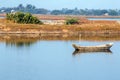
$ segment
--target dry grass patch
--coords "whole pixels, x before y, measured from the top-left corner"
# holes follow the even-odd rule
[[[72,32],[87,31],[93,31],[97,32],[109,30],[107,31],[115,31],[113,32],[118,31],[120,31],[120,24],[119,24],[115,21],[88,21],[81,24],[71,25],[46,25],[30,24],[22,24],[14,23],[10,21],[8,21],[4,19],[0,19],[0,24],[4,25],[5,25],[7,26],[2,26],[0,25],[0,30],[4,30],[3,31],[6,29],[9,29],[9,31],[29,31],[27,32],[31,31],[29,32],[33,31],[31,32],[37,31],[54,32],[52,31],[58,32],[56,31],[63,32]]]

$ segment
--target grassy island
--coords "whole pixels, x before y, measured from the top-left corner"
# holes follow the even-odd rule
[[[83,34],[91,33],[92,34],[111,34],[115,33],[119,34],[120,32],[120,22],[118,21],[108,21],[100,20],[102,21],[98,20],[90,20],[78,19],[78,21],[72,20],[71,23],[72,21],[78,24],[73,24],[69,25],[63,24],[59,25],[61,24],[56,25],[44,24],[40,21],[40,19],[38,20],[35,16],[34,18],[31,14],[27,13],[25,15],[25,13],[21,15],[21,13],[15,13],[15,15],[11,14],[7,14],[7,18],[5,19],[0,19],[0,33],[4,33],[4,34],[8,33],[15,34],[21,34],[26,33],[30,34],[34,33],[38,34],[45,33],[58,33],[62,34],[63,33],[78,34],[78,33]],[[38,16],[37,16],[38,18],[40,17]],[[12,15],[13,17],[10,16]],[[70,24],[69,22],[68,24]],[[15,17],[16,16],[18,17]]]

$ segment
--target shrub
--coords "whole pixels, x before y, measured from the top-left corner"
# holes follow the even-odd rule
[[[79,23],[78,19],[74,18],[69,18],[71,19],[67,19],[65,23],[68,25],[75,24],[79,24]]]
[[[31,24],[43,24],[40,20],[33,16],[29,13],[17,12],[15,13],[7,13],[7,17],[6,15],[8,21],[9,20],[16,22],[15,23]]]

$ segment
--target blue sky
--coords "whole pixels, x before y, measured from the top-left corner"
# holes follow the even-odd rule
[[[52,10],[53,9],[55,9],[68,8],[72,9],[76,7],[82,9],[80,8],[85,9],[85,8],[92,9],[120,9],[120,0],[0,0],[0,7],[14,7],[19,5],[20,4],[27,5],[25,4],[30,4],[34,5],[38,8],[44,8]]]

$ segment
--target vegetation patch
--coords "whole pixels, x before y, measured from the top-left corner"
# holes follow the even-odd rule
[[[65,24],[69,25],[74,24],[79,24],[79,23],[78,19],[74,18],[70,18],[66,20]]]
[[[7,13],[6,17],[8,21],[9,20],[12,21],[16,23],[30,24],[43,24],[40,20],[33,16],[31,16],[33,15],[29,13],[17,12],[15,13]]]

